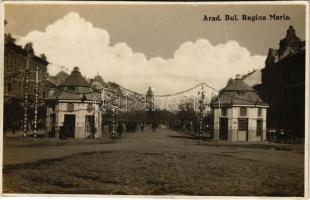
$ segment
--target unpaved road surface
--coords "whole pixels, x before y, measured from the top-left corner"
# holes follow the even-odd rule
[[[3,193],[55,193],[78,194],[119,194],[142,195],[173,195],[240,196],[304,196],[304,154],[298,151],[251,148],[242,148],[235,146],[208,145],[209,143],[199,142],[185,137],[184,133],[179,133],[166,128],[161,128],[154,132],[147,128],[144,133],[127,133],[119,140],[114,143],[108,140],[86,140],[82,141],[76,140],[65,141],[45,140],[32,141],[10,140],[4,141]]]

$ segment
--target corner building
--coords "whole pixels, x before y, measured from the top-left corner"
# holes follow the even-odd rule
[[[262,101],[260,97],[257,95],[256,91],[244,82],[238,74],[236,79],[230,81],[227,86],[220,91],[218,97],[214,98],[211,103],[211,106],[213,114],[213,125],[214,139],[217,140],[240,141],[247,141],[251,142],[266,141],[266,116],[268,105]]]
[[[101,106],[102,102],[100,94],[92,89],[87,81],[81,74],[78,67],[75,67],[70,75],[60,84],[55,92],[50,96],[46,99],[47,111],[46,130],[48,133],[59,137],[59,131],[62,126],[64,126],[65,133],[65,137],[70,138],[85,138],[89,137],[94,127],[96,131],[93,137],[97,138],[101,137],[102,132],[101,129],[101,114],[99,109],[95,109],[95,107],[99,108]]]

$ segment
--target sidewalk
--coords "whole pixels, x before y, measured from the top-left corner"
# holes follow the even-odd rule
[[[202,138],[200,142],[200,144],[211,146],[217,146],[232,147],[245,148],[266,149],[276,150],[291,151],[296,151],[303,154],[305,149],[304,144],[298,144],[278,143],[273,143],[268,141],[256,142],[249,142],[233,141],[213,140],[208,138],[204,136],[202,136]],[[193,139],[198,139],[198,137],[193,134],[188,132],[184,130],[179,130],[178,132],[184,133],[184,138]]]

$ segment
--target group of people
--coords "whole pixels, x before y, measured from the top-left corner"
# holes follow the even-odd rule
[[[156,132],[156,128],[158,127],[158,123],[154,122],[152,122],[151,125],[153,132]],[[142,133],[144,130],[145,124],[142,120],[142,122],[140,122],[140,129]]]
[[[115,127],[113,128],[113,123],[111,122],[108,127],[109,128],[109,132],[112,136],[113,134],[113,130],[115,135],[116,134],[120,136],[123,134],[124,130],[124,126],[125,124],[126,132],[131,132],[133,133],[137,131],[138,127],[139,127],[142,134],[144,131],[145,126],[145,122],[143,121],[130,121],[126,122],[118,122],[114,124]],[[152,122],[151,125],[153,132],[156,132],[156,128],[158,127],[158,124],[154,122]]]

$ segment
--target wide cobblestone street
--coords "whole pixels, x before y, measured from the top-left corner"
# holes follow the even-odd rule
[[[99,139],[58,141],[54,139],[39,139],[35,141],[26,141],[16,138],[4,138],[4,158],[3,193],[54,193],[77,194],[119,194],[142,195],[197,195],[220,196],[232,195],[259,196],[304,196],[304,161],[303,146],[291,145],[275,147],[269,144],[239,144],[201,141],[201,142],[189,138],[183,133],[174,131],[163,127],[154,132],[148,126],[144,133],[125,133],[122,138],[113,142],[108,138]],[[259,148],[260,145],[265,148]]]

